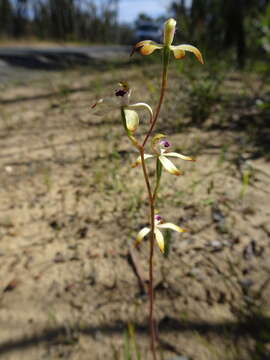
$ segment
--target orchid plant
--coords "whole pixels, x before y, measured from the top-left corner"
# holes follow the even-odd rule
[[[135,245],[138,246],[145,237],[149,236],[150,249],[149,254],[149,315],[150,347],[153,360],[157,360],[156,349],[156,333],[154,317],[153,260],[155,239],[161,252],[164,253],[165,249],[165,240],[161,231],[162,229],[173,230],[181,234],[186,230],[170,222],[165,222],[156,210],[156,202],[163,168],[170,174],[177,176],[184,174],[174,164],[169,158],[176,158],[187,161],[196,161],[193,158],[176,152],[169,151],[171,145],[164,134],[153,134],[154,129],[158,119],[163,102],[167,85],[168,69],[171,50],[177,60],[184,58],[186,51],[193,53],[199,62],[203,64],[203,59],[201,53],[196,47],[186,44],[176,46],[172,45],[176,27],[176,21],[171,18],[166,21],[164,25],[164,40],[162,45],[150,40],[141,41],[134,46],[131,55],[138,51],[142,55],[150,55],[156,50],[161,50],[163,66],[159,101],[154,113],[151,107],[147,104],[143,102],[132,104],[130,102],[131,90],[127,82],[120,82],[119,87],[111,98],[99,99],[91,108],[103,103],[107,103],[111,106],[120,110],[122,121],[125,131],[131,142],[140,155],[132,166],[135,167],[141,165],[144,179],[148,195],[150,221],[148,226],[140,230],[135,240]],[[142,141],[135,134],[139,124],[139,116],[137,112],[140,109],[144,110],[149,114],[150,120],[149,128]],[[151,183],[146,163],[147,159],[153,159],[156,163],[156,169],[155,184]],[[145,147],[150,137],[152,137],[151,144],[152,154],[145,153]]]

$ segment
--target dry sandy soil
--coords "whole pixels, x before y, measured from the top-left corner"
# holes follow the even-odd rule
[[[154,105],[158,96],[158,64],[143,66],[132,63],[112,67],[82,68],[69,71],[43,73],[42,78],[2,85],[0,99],[0,133],[1,143],[0,166],[0,275],[0,357],[6,360],[77,359],[84,360],[123,359],[124,337],[128,322],[134,325],[142,360],[149,359],[147,321],[148,303],[146,297],[148,241],[137,250],[133,248],[133,240],[138,230],[147,224],[147,199],[140,170],[130,167],[136,156],[124,134],[118,112],[102,107],[92,112],[90,106],[96,97],[112,93],[120,79],[128,79],[134,88],[134,101],[141,100]],[[190,118],[189,80],[173,69],[166,102],[161,115],[158,131],[169,135],[175,150],[196,156],[197,163],[175,162],[186,174],[178,178],[164,173],[158,211],[164,218],[188,229],[184,235],[171,234],[169,256],[165,259],[156,247],[155,266],[156,315],[159,331],[159,358],[166,360],[254,360],[270,359],[269,286],[270,272],[269,139],[270,129],[265,116],[255,105],[257,87],[242,74],[228,72],[222,83],[219,97],[211,107],[208,118],[204,123],[194,124]],[[138,137],[145,132],[147,121],[143,118]]]

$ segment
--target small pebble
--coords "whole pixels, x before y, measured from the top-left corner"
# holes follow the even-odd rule
[[[12,173],[13,172],[13,168],[10,166],[5,166],[5,171],[8,173]]]

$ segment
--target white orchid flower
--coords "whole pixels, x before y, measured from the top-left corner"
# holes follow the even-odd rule
[[[158,159],[164,168],[165,170],[174,175],[178,176],[182,174],[183,174],[168,158],[168,157],[172,157],[179,158],[186,161],[196,161],[196,160],[188,156],[186,156],[182,154],[174,152],[168,152],[168,148],[171,146],[170,142],[165,139],[164,140],[165,135],[159,134],[153,138],[152,145],[152,147],[155,153],[155,155],[148,154],[144,154],[144,159],[146,160],[152,158],[158,158]],[[141,164],[141,157],[138,157],[136,161],[132,166],[132,167],[136,167]]]
[[[155,215],[154,234],[159,248],[162,253],[164,253],[165,249],[165,243],[163,235],[160,229],[168,229],[173,230],[180,233],[185,232],[186,230],[172,223],[164,223],[160,215]],[[145,236],[147,236],[150,232],[151,231],[149,227],[143,227],[145,228],[141,229],[136,238],[135,242],[135,246],[138,246]]]
[[[150,119],[150,123],[153,117],[153,113],[152,109],[148,104],[141,102],[133,104],[130,104],[130,100],[131,90],[127,82],[119,82],[120,88],[115,91],[114,96],[100,99],[91,106],[94,108],[98,105],[104,103],[108,104],[112,109],[119,109],[124,111],[126,121],[126,125],[128,130],[133,133],[138,128],[139,122],[139,117],[136,110],[145,110],[148,112]]]

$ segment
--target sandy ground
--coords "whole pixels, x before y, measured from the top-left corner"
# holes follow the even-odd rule
[[[128,73],[126,68],[116,67],[109,71],[88,69],[48,73],[33,81],[2,86],[0,98],[0,136],[1,140],[0,171],[0,260],[0,357],[6,360],[73,359],[123,359],[124,335],[128,322],[134,325],[143,360],[148,359],[147,317],[148,305],[146,292],[148,276],[147,271],[148,241],[137,250],[133,248],[133,240],[138,230],[147,224],[147,199],[139,169],[132,169],[130,165],[137,156],[124,135],[118,113],[104,108],[91,113],[90,106],[96,96],[110,92],[119,80],[128,77],[134,85],[134,100],[146,100],[152,104],[157,96],[158,81],[154,77],[158,69],[132,65]],[[263,147],[263,135],[269,134],[260,112],[254,108],[241,77],[234,74],[233,80],[228,76],[224,84],[224,93],[231,94],[226,103],[225,120],[219,123],[220,109],[217,104],[204,126],[193,126],[181,107],[184,98],[174,78],[168,94],[168,102],[162,113],[158,130],[168,134],[175,150],[196,156],[197,162],[193,164],[174,161],[186,174],[180,177],[164,174],[159,205],[160,214],[166,219],[188,229],[184,235],[171,234],[171,247],[169,257],[164,258],[156,247],[155,267],[156,315],[160,338],[158,351],[160,359],[203,360],[242,360],[269,359],[270,353],[269,286],[269,240],[270,228],[269,183],[270,177],[269,156]],[[151,79],[141,89],[140,81],[147,76]],[[145,132],[145,119],[139,133]],[[243,121],[250,121],[250,129]]]

